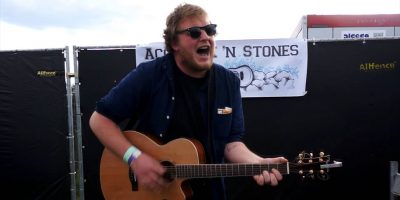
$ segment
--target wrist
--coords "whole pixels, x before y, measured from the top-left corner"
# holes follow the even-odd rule
[[[126,163],[130,166],[132,162],[138,158],[141,154],[141,151],[134,146],[130,146],[125,153],[123,159]]]

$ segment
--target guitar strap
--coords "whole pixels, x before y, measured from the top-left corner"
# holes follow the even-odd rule
[[[205,152],[209,152],[209,158],[211,163],[214,163],[215,147],[213,146],[215,146],[213,138],[213,130],[212,126],[213,116],[213,111],[215,99],[215,92],[216,88],[215,81],[215,70],[213,66],[210,71],[208,87],[207,103],[208,109],[208,113],[207,111],[208,117],[207,128],[208,132],[208,136],[207,138],[209,150]]]
[[[130,130],[134,130],[136,129],[138,117],[136,116],[132,116],[134,117],[131,117],[127,123],[125,124],[127,125],[119,125],[124,128],[121,129],[124,131]]]

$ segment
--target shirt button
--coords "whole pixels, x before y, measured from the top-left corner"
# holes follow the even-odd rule
[[[172,98],[173,102],[175,99],[174,95]]]
[[[163,137],[163,134],[161,133],[158,135],[161,137]]]
[[[171,117],[168,115],[165,117],[168,119]]]

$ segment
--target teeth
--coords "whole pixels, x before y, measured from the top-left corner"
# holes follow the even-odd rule
[[[211,48],[208,46],[202,46],[198,48],[197,53],[199,53],[201,55],[208,55],[209,54],[209,50]]]

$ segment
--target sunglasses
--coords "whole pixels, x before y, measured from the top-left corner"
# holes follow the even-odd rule
[[[216,33],[216,29],[217,25],[215,24],[208,24],[208,25],[201,27],[196,26],[192,27],[179,31],[177,31],[177,34],[185,33],[185,32],[189,33],[190,37],[193,39],[198,39],[201,35],[201,30],[204,30],[208,36],[214,36]]]

